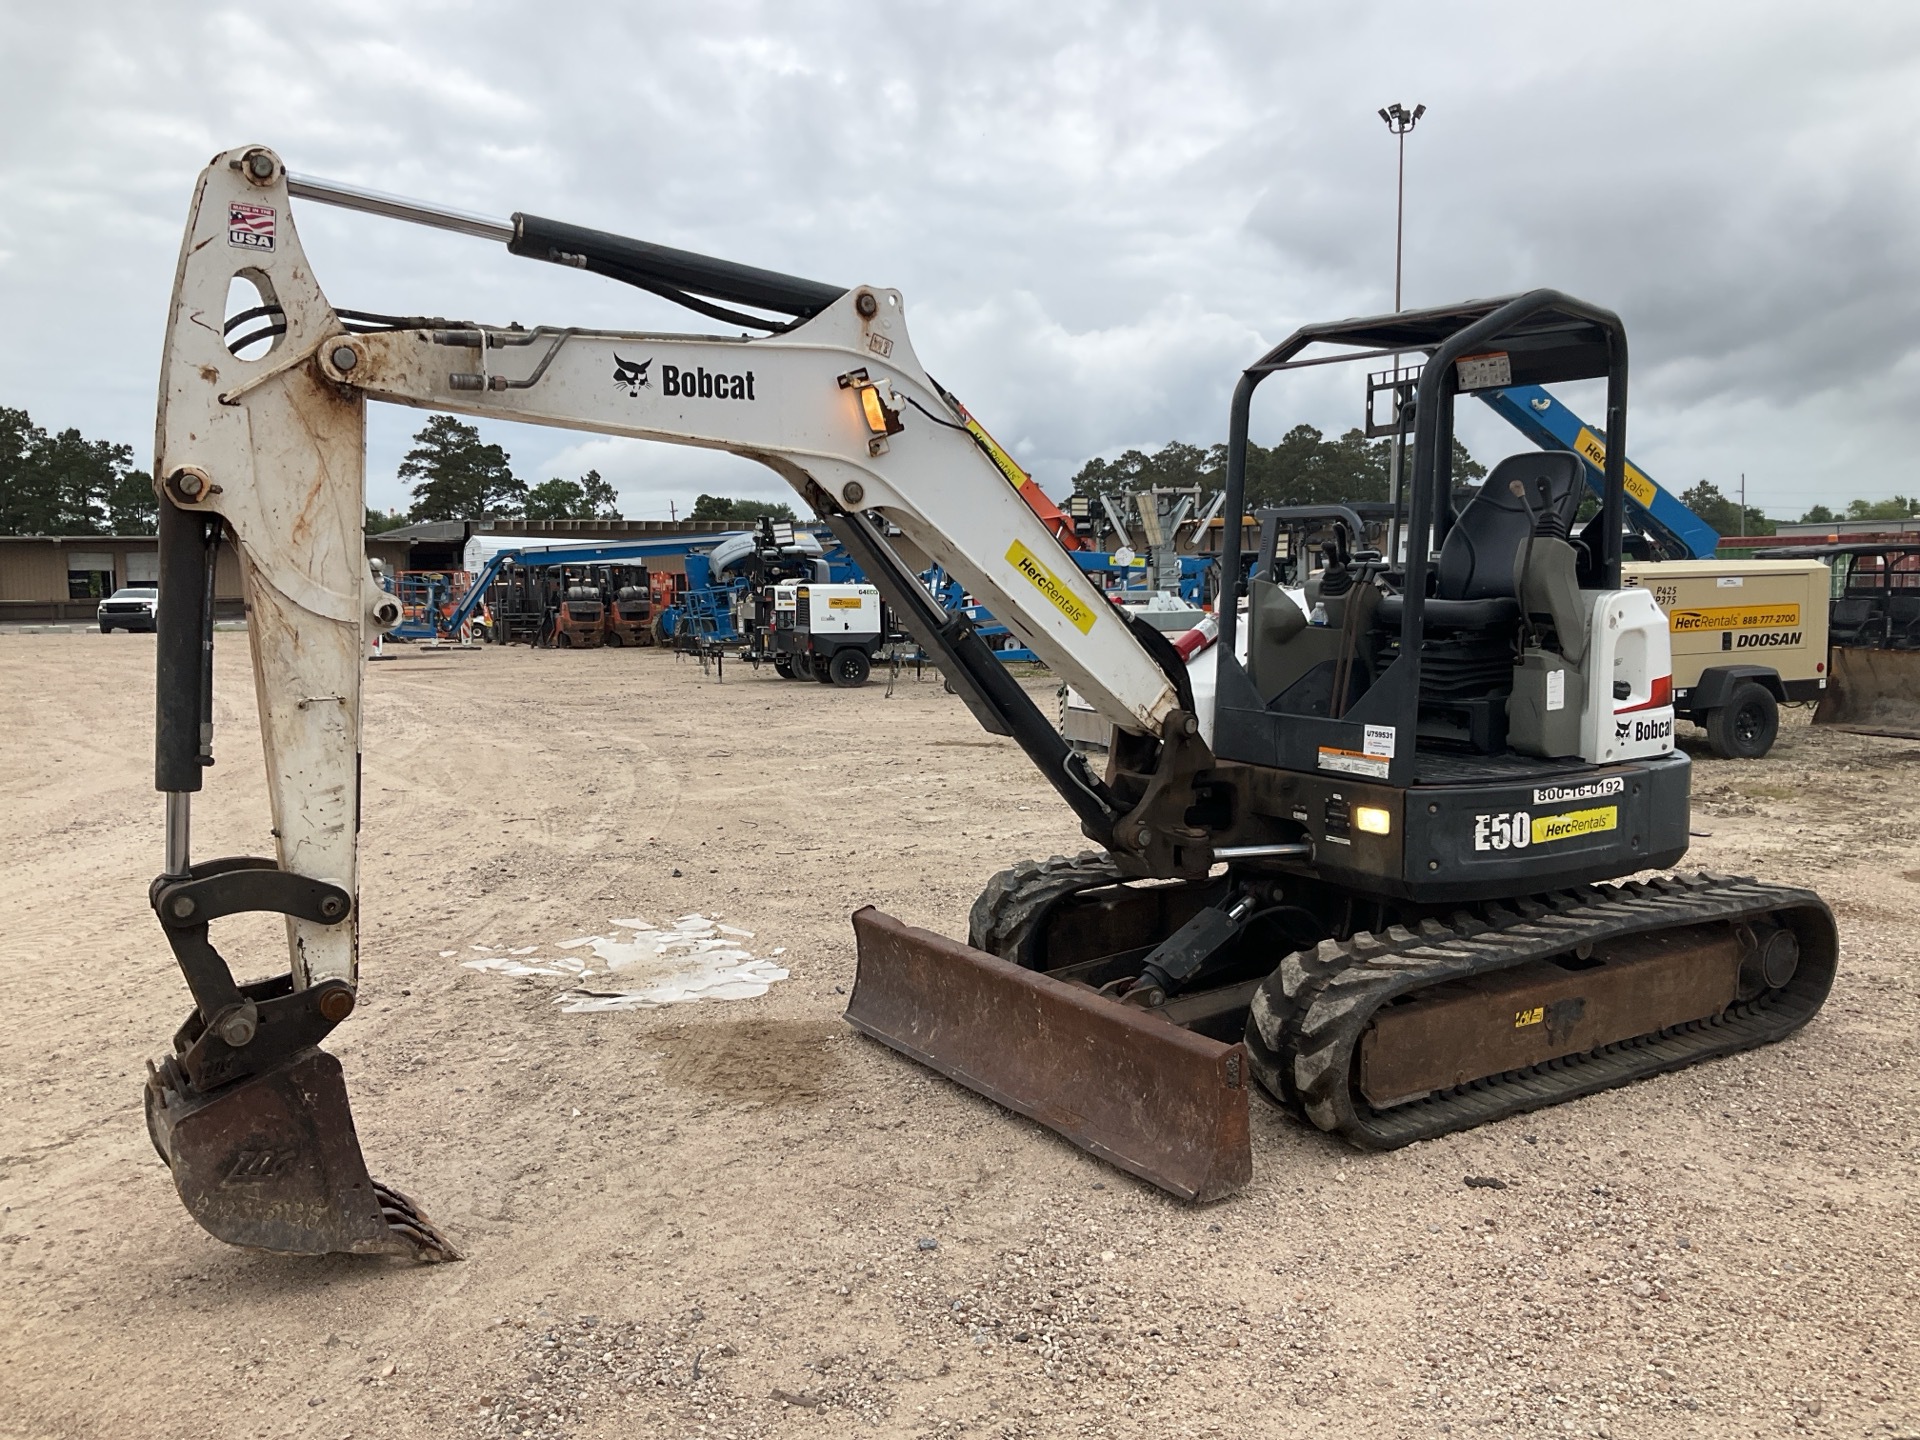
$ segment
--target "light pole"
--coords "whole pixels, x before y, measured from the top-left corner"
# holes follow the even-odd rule
[[[1398,102],[1377,112],[1397,140],[1398,156],[1396,195],[1396,225],[1394,307],[1396,313],[1402,309],[1402,287],[1405,139],[1426,112],[1424,104],[1416,104],[1411,111]],[[1388,541],[1389,563],[1399,558],[1400,540],[1399,504],[1404,436],[1403,396],[1400,385],[1400,355],[1393,356],[1393,409],[1395,428],[1390,464],[1390,503],[1392,508]]]
[[[1397,313],[1402,307],[1402,240],[1404,209],[1404,172],[1405,138],[1415,127],[1426,111],[1424,104],[1416,104],[1410,112],[1399,102],[1377,112],[1397,140],[1398,156],[1394,308]]]

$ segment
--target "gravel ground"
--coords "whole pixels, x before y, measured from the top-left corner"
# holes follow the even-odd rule
[[[0,633],[0,803],[14,842],[0,858],[0,1000],[12,1021],[0,1043],[13,1101],[0,1120],[0,1434],[41,1437],[1115,1436],[1920,1436],[1913,1185],[1920,1170],[1915,904],[1920,901],[1920,744],[1812,731],[1794,716],[1771,758],[1737,765],[1696,753],[1695,866],[1813,884],[1837,909],[1845,950],[1834,998],[1788,1043],[1389,1155],[1362,1155],[1301,1129],[1256,1098],[1254,1185],[1209,1208],[1184,1207],[850,1032],[838,1018],[854,962],[847,913],[867,902],[955,936],[982,881],[1013,858],[1083,849],[1070,819],[1008,742],[983,735],[936,680],[844,692],[729,666],[724,684],[656,652],[408,654],[369,673],[362,1008],[336,1036],[373,1172],[415,1195],[467,1253],[460,1265],[266,1257],[220,1246],[187,1220],[142,1131],[138,1083],[188,1003],[144,900],[161,839],[149,768],[151,636]],[[600,1014],[560,1014],[551,983],[475,972],[457,958],[606,932],[613,919],[699,913],[747,930],[793,972],[762,998]],[[218,765],[195,815],[198,854],[264,852],[267,826],[243,637],[220,635]],[[244,919],[215,936],[245,974],[283,964],[274,927]]]

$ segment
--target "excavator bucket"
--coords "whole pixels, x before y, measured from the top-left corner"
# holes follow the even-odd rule
[[[860,1031],[1056,1132],[1077,1146],[1186,1200],[1209,1201],[1233,1193],[1251,1180],[1247,1057],[1241,1044],[1224,1044],[1108,998],[1088,986],[1069,983],[905,924],[868,906],[852,916],[857,940],[857,974],[845,1017]]]
[[[145,1101],[149,1132],[188,1211],[210,1234],[227,1243],[287,1254],[400,1254],[427,1261],[454,1260],[461,1257],[407,1197],[372,1180],[361,1153],[338,1059],[316,1048],[306,1048],[281,1065],[203,1095],[194,1090],[171,1059],[149,1076]]]
[[[1858,733],[1920,740],[1920,651],[1835,646],[1831,651],[1828,685],[1817,706],[1813,723]]]

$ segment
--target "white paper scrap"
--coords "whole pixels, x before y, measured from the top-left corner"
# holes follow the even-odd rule
[[[553,998],[564,1014],[650,1008],[707,1000],[747,999],[766,994],[771,985],[789,977],[789,971],[769,959],[756,958],[740,942],[753,939],[753,932],[719,923],[718,916],[684,915],[663,929],[637,917],[609,922],[625,933],[575,937],[552,946],[516,946],[459,962],[465,968],[514,978],[556,980],[567,983]],[[606,989],[583,989],[579,982],[597,975],[605,976]],[[585,950],[588,954],[540,957],[541,950]],[[774,957],[785,953],[785,945],[772,951]],[[475,946],[474,950],[487,951],[495,947]]]

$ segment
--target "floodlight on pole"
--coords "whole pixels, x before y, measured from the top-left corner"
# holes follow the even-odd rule
[[[1413,130],[1426,111],[1424,104],[1416,104],[1410,112],[1403,104],[1396,102],[1389,107],[1380,109],[1378,113],[1396,139],[1399,151],[1396,208],[1395,308],[1396,312],[1402,308],[1402,244],[1404,209],[1404,144],[1406,135]]]
[[[1425,104],[1417,102],[1410,112],[1402,103],[1397,102],[1377,112],[1397,141],[1398,155],[1396,194],[1396,221],[1394,309],[1397,314],[1402,308],[1402,278],[1403,258],[1405,139],[1426,112]],[[1399,384],[1400,356],[1394,355],[1393,360],[1395,430],[1390,469],[1390,498],[1392,513],[1389,523],[1389,556],[1398,559],[1400,482],[1404,434],[1402,397]]]

